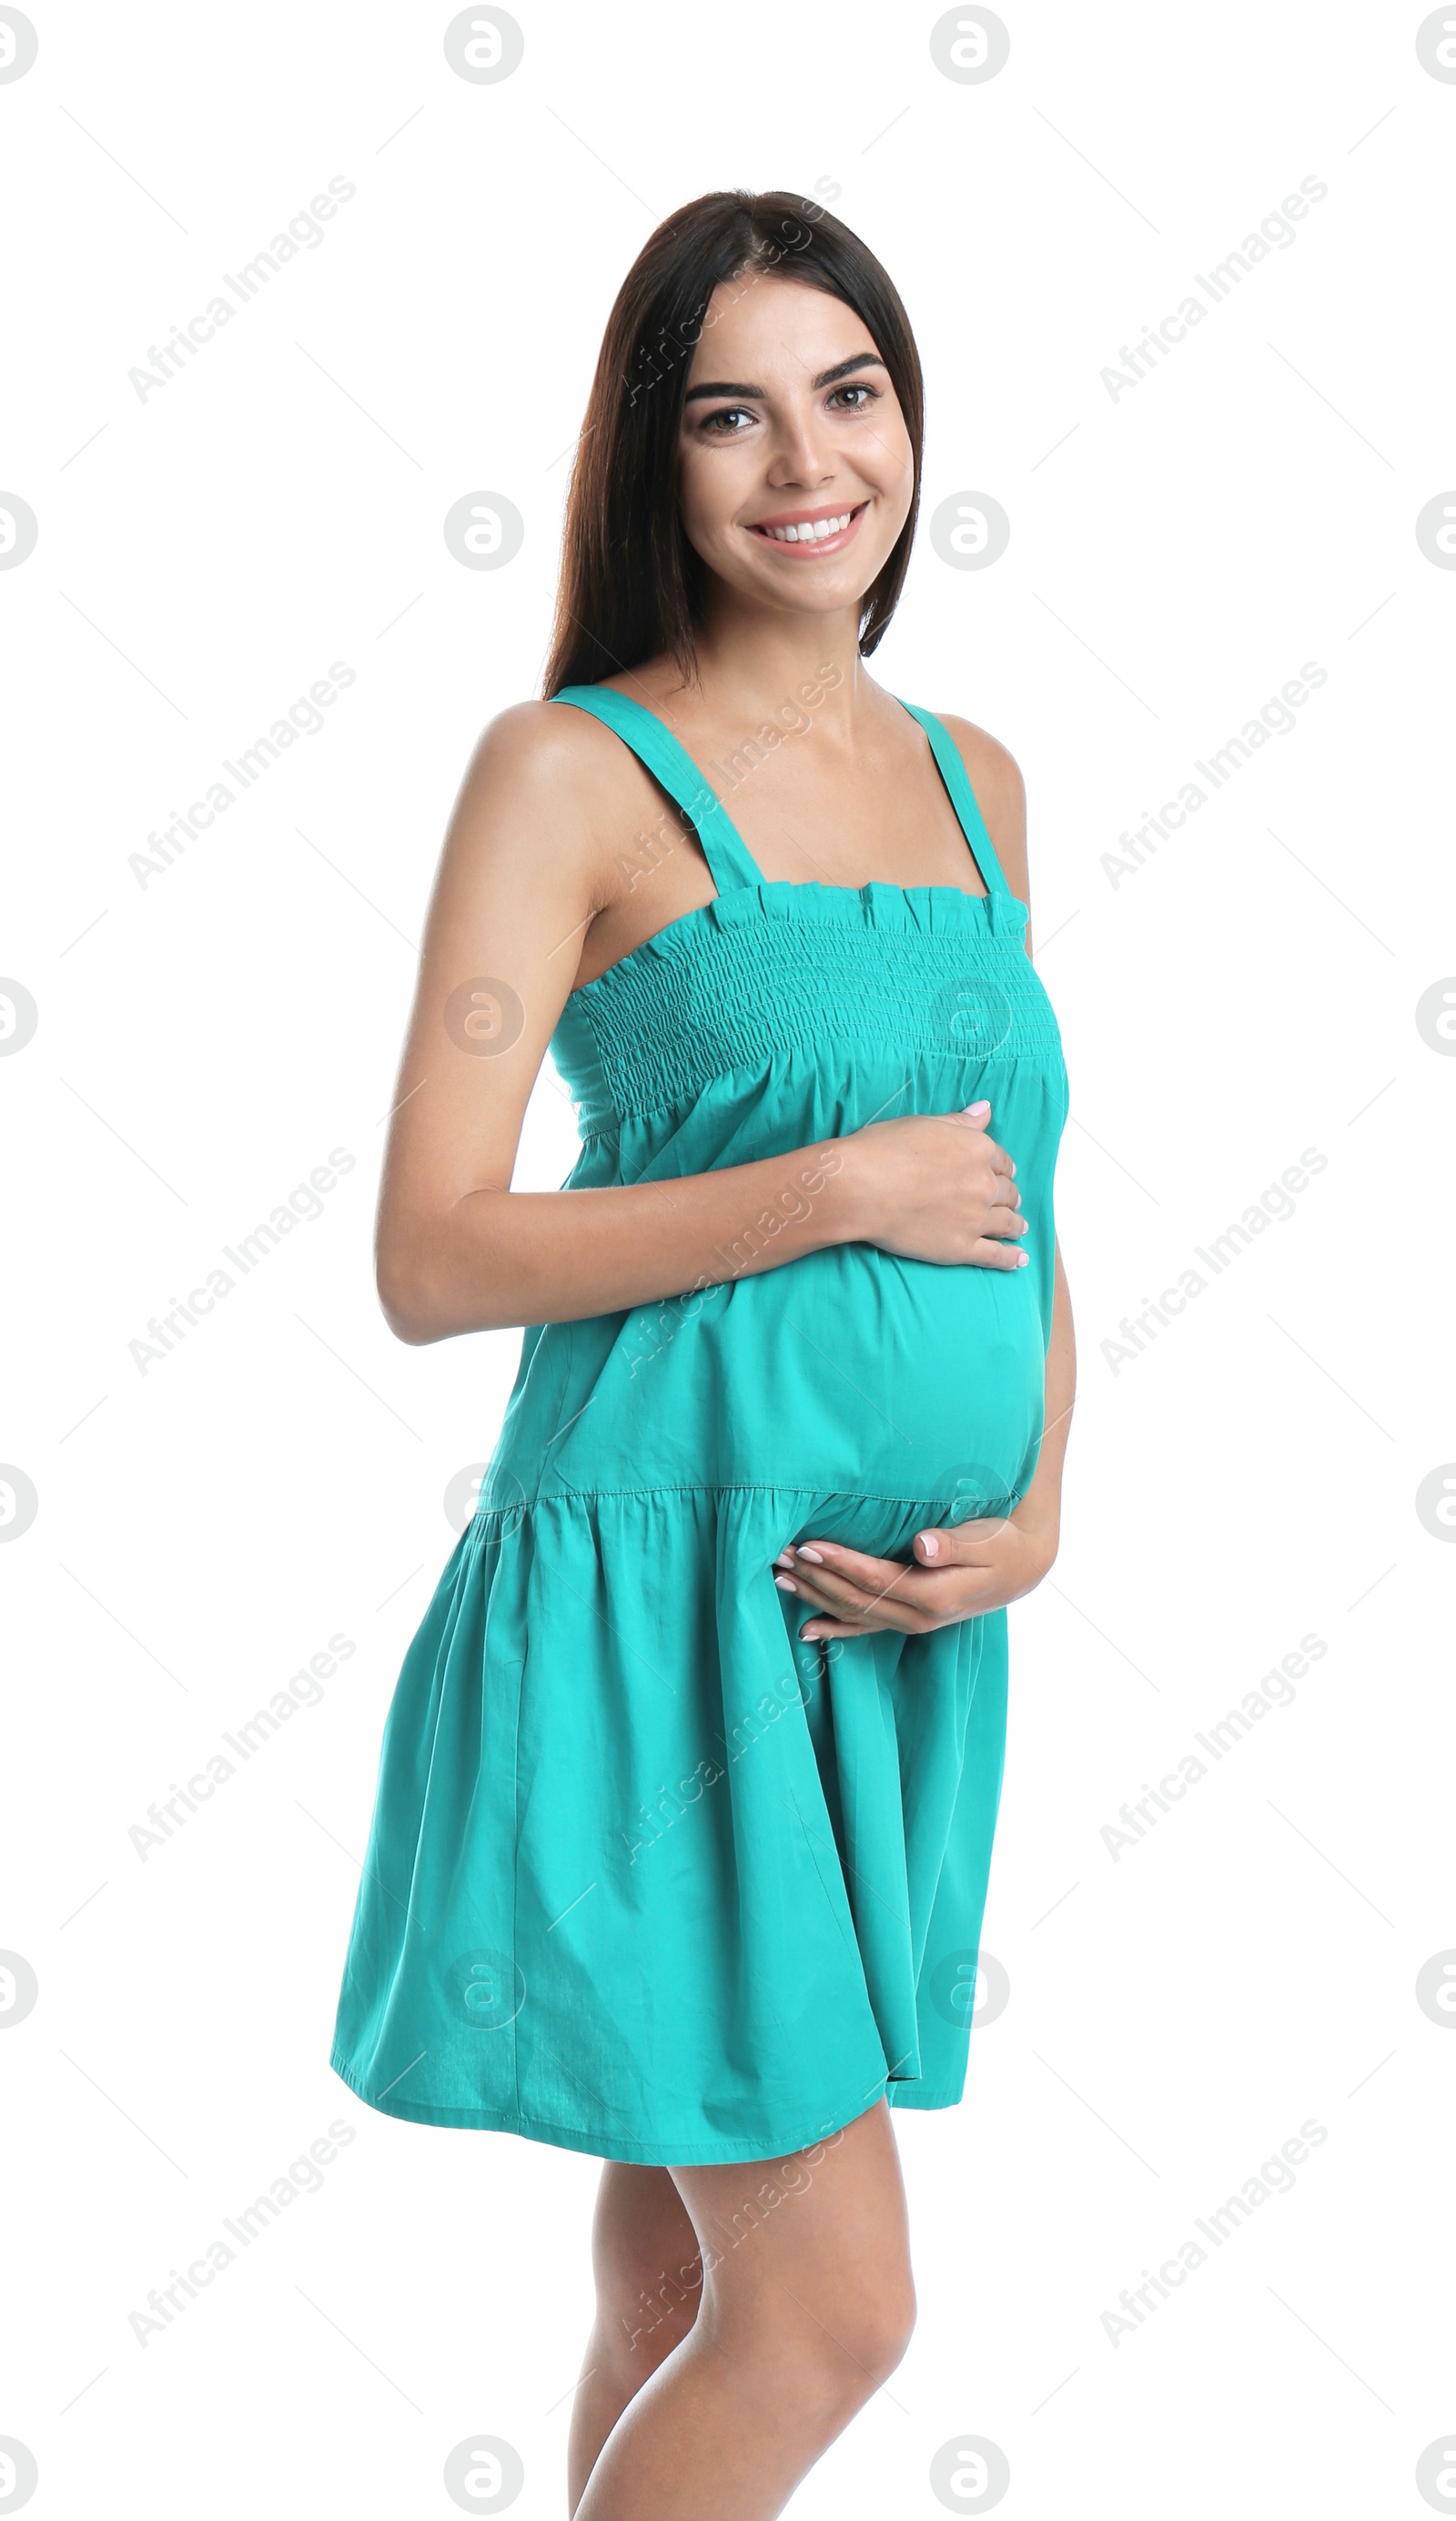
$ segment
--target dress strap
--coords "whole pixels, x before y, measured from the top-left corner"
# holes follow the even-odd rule
[[[904,701],[900,704],[923,726],[930,740],[933,753],[974,859],[989,894],[1010,897],[1010,888],[1003,874],[958,748],[941,721],[931,711]]]
[[[625,743],[695,825],[717,894],[757,887],[764,879],[722,804],[680,743],[654,712],[625,694],[601,685],[567,686],[552,697],[597,716]]]

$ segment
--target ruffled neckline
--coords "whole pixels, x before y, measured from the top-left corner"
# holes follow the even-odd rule
[[[759,884],[737,888],[678,917],[569,994],[567,1005],[609,989],[616,976],[652,957],[676,961],[691,953],[700,938],[740,928],[758,917],[810,927],[839,928],[858,926],[889,935],[911,933],[943,937],[978,926],[982,933],[1012,944],[1022,940],[1028,917],[1027,906],[1011,893],[975,894],[947,885],[901,887],[876,881],[856,889],[822,884],[760,880]]]

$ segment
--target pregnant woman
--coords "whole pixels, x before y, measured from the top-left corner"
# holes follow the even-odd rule
[[[788,194],[712,193],[675,213],[648,240],[611,313],[574,468],[547,694],[493,720],[466,776],[440,863],[387,1155],[379,1227],[379,1286],[390,1326],[411,1344],[525,1324],[520,1372],[478,1503],[406,1657],[385,1731],[377,1803],[343,1977],[333,2064],[374,2108],[435,2127],[501,2130],[604,2158],[593,2245],[599,2306],[571,2419],[569,2507],[583,2521],[754,2521],[771,2514],[902,2356],[914,2313],[891,2108],[945,2109],[961,2097],[1004,1748],[1008,1605],[1053,1563],[1074,1356],[1051,1198],[1067,1090],[1057,1024],[1029,958],[1022,781],[989,735],[893,697],[866,670],[902,589],[918,507],[923,385],[906,312],[883,268],[842,223]],[[547,1050],[576,1104],[582,1153],[561,1192],[510,1188],[523,1118]]]

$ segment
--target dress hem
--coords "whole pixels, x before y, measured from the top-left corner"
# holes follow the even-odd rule
[[[511,2111],[452,2110],[387,2097],[373,2098],[336,2051],[330,2058],[331,2067],[365,2105],[400,2121],[443,2128],[508,2132],[529,2140],[608,2160],[652,2167],[709,2167],[717,2164],[779,2160],[826,2140],[862,2116],[883,2097],[892,2106],[926,2109],[955,2106],[962,2093],[911,2098],[907,2085],[883,2080],[829,2127],[822,2125],[775,2143],[752,2137],[739,2140],[704,2138],[673,2143],[599,2137],[590,2131],[540,2122]]]

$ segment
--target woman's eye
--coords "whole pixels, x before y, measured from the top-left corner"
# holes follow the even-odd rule
[[[725,436],[745,434],[755,423],[756,415],[746,407],[724,407],[705,416],[698,425],[702,434]],[[879,389],[861,382],[852,382],[833,390],[827,398],[827,408],[845,411],[851,416],[865,409],[880,397]]]

